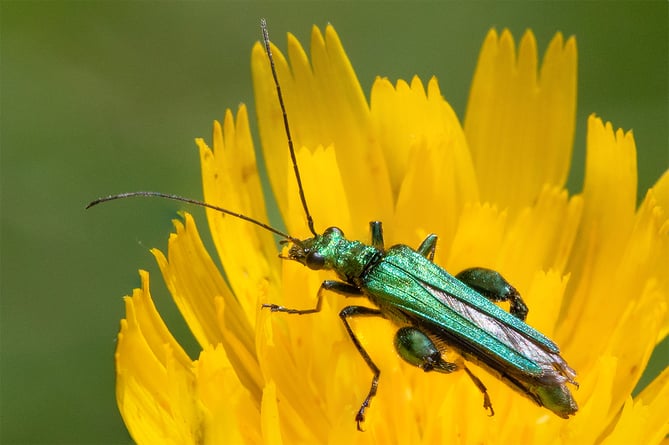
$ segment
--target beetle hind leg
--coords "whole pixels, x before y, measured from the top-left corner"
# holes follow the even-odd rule
[[[464,370],[473,382],[482,393],[483,395],[484,401],[483,405],[484,409],[489,410],[490,417],[494,416],[494,410],[486,387],[478,377],[474,375],[464,363],[459,364]]]
[[[522,321],[525,321],[528,313],[528,308],[515,288],[504,279],[500,273],[494,270],[480,267],[475,267],[461,271],[455,277],[488,299],[493,302],[500,302],[509,301],[510,305],[510,313]]]
[[[407,326],[399,329],[396,334],[394,340],[395,348],[398,354],[403,360],[412,365],[421,368],[426,372],[431,371],[435,371],[445,373],[450,373],[457,370],[458,366],[453,363],[445,361],[442,357],[441,352],[428,335],[424,333],[417,328],[412,326]]]
[[[484,400],[483,405],[484,409],[489,410],[490,416],[494,415],[492,404],[486,387],[479,378],[474,375],[464,363],[463,359],[458,359],[457,362],[449,362],[444,360],[440,350],[430,337],[419,329],[413,326],[407,326],[399,329],[395,336],[395,347],[400,357],[408,363],[422,369],[426,372],[431,371],[435,371],[443,373],[450,373],[458,370],[463,369],[475,385],[482,392]]]

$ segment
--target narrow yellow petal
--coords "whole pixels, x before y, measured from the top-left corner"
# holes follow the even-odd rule
[[[176,233],[170,236],[167,259],[158,249],[152,250],[160,267],[169,290],[195,337],[203,347],[222,343],[245,386],[259,399],[262,383],[257,362],[253,329],[249,320],[239,300],[232,294],[203,245],[192,217],[185,212],[184,224],[175,220]],[[255,306],[253,315],[254,319],[259,306]],[[250,368],[248,356],[254,359]],[[220,313],[226,317],[222,324]],[[256,305],[256,301],[247,304]],[[236,345],[242,345],[241,351]]]
[[[207,202],[242,214],[262,222],[268,221],[245,106],[241,106],[235,121],[229,109],[226,113],[222,128],[218,121],[214,123],[212,151],[201,139],[197,140],[200,151],[204,197]],[[207,216],[213,240],[215,244],[228,281],[236,295],[246,289],[255,288],[263,281],[278,281],[279,262],[276,258],[275,244],[271,233],[253,224],[207,208]],[[253,326],[256,310],[255,301],[240,301],[246,312],[248,318]]]
[[[466,268],[473,267],[483,267],[494,268],[498,265],[496,261],[497,255],[502,245],[507,227],[507,212],[499,212],[499,209],[488,204],[482,204],[474,203],[465,206],[459,218],[459,224],[451,245],[448,244],[448,239],[440,242],[437,252],[436,260],[441,255],[446,255],[447,260],[438,263],[444,265],[446,269],[456,273]]]
[[[634,285],[619,290],[624,293],[638,292],[637,298],[627,305],[627,309],[618,321],[614,331],[606,335],[608,343],[606,353],[615,356],[619,360],[614,382],[611,406],[612,415],[617,412],[634,389],[646,366],[655,346],[655,341],[658,336],[658,331],[667,311],[667,293],[657,288],[656,282],[650,281],[643,289],[634,289]]]
[[[602,339],[591,344],[589,348],[579,348],[581,356],[574,359],[578,367],[592,361],[605,348],[605,342],[626,309],[633,291],[640,283],[629,278],[628,271],[621,267],[625,262],[623,252],[632,232],[635,218],[636,192],[636,148],[631,133],[614,132],[610,123],[604,125],[600,119],[590,116],[588,123],[586,175],[583,196],[583,211],[579,228],[567,267],[571,274],[569,286],[570,302],[565,321],[561,326],[565,338],[579,341],[575,336]],[[606,305],[607,310],[602,312],[602,305]]]
[[[581,205],[579,200],[569,200],[566,191],[556,187],[546,187],[539,195],[533,206],[522,209],[514,221],[510,224],[503,243],[497,254],[497,263],[495,267],[513,283],[522,293],[525,287],[533,277],[528,271],[546,271],[550,269],[562,272],[579,226]]]
[[[606,445],[621,444],[654,444],[665,443],[667,434],[669,434],[669,422],[666,417],[669,410],[669,368],[666,368],[655,380],[633,400],[630,396],[626,401],[622,411],[613,429],[601,443]]]
[[[659,443],[669,435],[669,422],[665,414],[669,411],[669,367],[666,367],[642,392],[635,397],[635,403],[641,403],[648,407],[649,415],[645,420],[646,422],[647,441],[644,443]]]
[[[370,101],[371,123],[375,136],[388,153],[392,153],[392,156],[388,156],[388,168],[393,196],[397,196],[400,184],[404,176],[404,168],[411,152],[411,147],[416,143],[415,139],[416,135],[409,132],[412,127],[407,123],[405,119],[413,119],[417,110],[416,101],[425,97],[414,97],[421,92],[414,92],[405,81],[400,80],[395,87],[388,79],[377,77],[372,87]]]
[[[491,29],[483,45],[472,84],[464,126],[479,181],[481,199],[514,209],[531,204],[544,185],[563,186],[567,176],[571,154],[575,124],[576,96],[576,45],[573,37],[564,42],[559,32],[549,44],[539,73],[537,73],[537,57],[536,42],[531,31],[527,31],[521,40],[517,56],[510,31],[504,30],[500,37]]]
[[[522,296],[529,309],[527,323],[540,332],[556,341],[561,340],[554,336],[555,329],[558,322],[565,289],[567,285],[568,279],[556,271],[551,269],[549,272],[538,271],[533,278],[526,291],[521,293]],[[563,349],[563,356],[569,361],[569,351]]]
[[[260,443],[260,436],[257,429],[260,419],[258,402],[244,389],[226,355],[223,347],[219,345],[214,348],[205,348],[196,363],[194,369],[197,379],[197,395],[202,403],[204,415],[203,428],[203,444],[255,444]]]
[[[200,424],[198,411],[190,394],[194,383],[190,360],[169,332],[156,310],[150,295],[148,284],[148,273],[141,271],[142,289],[134,289],[132,297],[126,297],[126,319],[122,320],[115,357],[116,362],[117,382],[116,389],[118,406],[130,434],[137,443],[189,444],[198,442]]]
[[[468,202],[477,199],[475,179],[472,163],[462,127],[450,105],[442,97],[436,78],[430,80],[426,90],[418,77],[414,77],[410,85],[400,79],[395,87],[385,78],[377,78],[372,87],[371,100],[371,122],[375,135],[386,155],[394,196],[398,195],[412,152],[418,147],[427,147],[432,150],[448,150],[451,163],[456,162],[452,169],[457,179],[457,193],[465,193],[464,197],[458,198]],[[426,168],[432,167],[426,160],[421,167]],[[448,172],[443,172],[443,177],[448,178]],[[436,204],[445,203],[439,200]]]
[[[657,200],[664,209],[664,215],[669,214],[669,195],[669,169],[664,172],[664,173],[657,182],[652,188],[657,197]]]
[[[363,92],[333,28],[328,25],[323,36],[317,28],[313,28],[311,43],[311,64],[299,43],[292,35],[288,35],[288,52],[291,60],[290,69],[286,60],[276,48],[272,49],[292,131],[295,148],[306,147],[312,151],[321,146],[334,146],[342,175],[346,178],[344,182],[352,214],[365,224],[370,220],[389,219],[392,209],[392,199],[389,179],[383,156],[377,143],[371,138],[369,122],[369,110]],[[258,44],[253,48],[252,67],[260,134],[269,175],[281,211],[285,215],[287,211],[287,198],[284,194],[289,162],[288,148],[280,110],[267,59],[262,47]]]
[[[657,288],[665,293],[662,301],[669,301],[669,276],[667,269],[669,262],[669,169],[648,192],[637,213],[634,231],[630,240],[626,254],[629,265],[639,279],[650,277],[657,281]],[[668,311],[660,329],[657,341],[658,343],[669,334],[669,311]]]
[[[598,355],[594,363],[587,373],[579,377],[580,386],[573,394],[578,404],[579,408],[578,414],[568,420],[568,436],[564,443],[594,443],[602,433],[603,425],[607,425],[611,419],[609,414],[612,394],[615,390],[613,383],[617,365],[617,360],[610,356]]]
[[[261,429],[264,443],[269,444],[274,444],[279,445],[283,444],[283,438],[281,432],[279,417],[279,411],[276,391],[276,387],[272,381],[269,381],[264,388],[261,409],[262,414],[261,419]]]
[[[163,355],[165,346],[167,345],[183,368],[190,367],[191,360],[172,335],[157,311],[152,299],[149,288],[149,273],[140,269],[141,288],[133,290],[132,298],[125,297],[126,306],[126,310],[132,314],[126,317],[129,328],[136,329],[141,329],[141,336],[151,350],[151,354],[157,357],[164,367],[166,361]]]
[[[329,430],[329,410],[335,408],[324,400],[328,386],[341,384],[331,376],[335,369],[334,363],[340,359],[332,345],[344,342],[347,349],[352,347],[342,331],[341,321],[337,315],[339,303],[336,296],[328,292],[320,312],[311,316],[299,317],[283,314],[266,312],[259,319],[262,334],[258,339],[258,354],[264,358],[261,364],[263,374],[274,382],[278,396],[281,401],[281,426],[291,433],[285,437],[298,437],[298,442],[313,443],[323,431]],[[297,264],[286,262],[284,266],[284,298],[274,302],[290,307],[309,309],[316,305],[316,293],[325,275],[306,270]]]
[[[184,213],[185,224],[177,220],[173,221],[177,232],[169,237],[167,257],[157,249],[152,250],[163,276],[176,304],[197,341],[203,346],[214,345],[222,340],[221,330],[216,319],[214,296],[229,295],[228,299],[233,300],[231,293],[201,241],[193,220],[189,214]],[[250,327],[245,330],[250,332]]]
[[[431,78],[426,91],[418,77],[414,77],[410,85],[400,80],[395,90],[387,88],[387,81],[377,80],[378,90],[373,89],[372,101],[378,98],[382,106],[372,106],[372,118],[378,140],[395,163],[389,167],[395,170],[393,181],[397,197],[392,227],[388,239],[390,243],[399,242],[412,244],[420,242],[417,232],[438,233],[448,245],[454,234],[458,217],[465,203],[478,200],[476,180],[464,133],[453,110],[441,95],[436,78]]]
[[[256,112],[259,133],[268,175],[277,204],[282,214],[287,214],[287,195],[279,192],[285,186],[286,182],[289,163],[288,143],[283,125],[282,113],[279,107],[276,88],[273,82],[270,67],[264,47],[261,43],[257,43],[253,46],[251,60]],[[289,111],[298,106],[290,104],[296,100],[290,92],[294,88],[287,60],[273,43],[271,47],[285,104],[290,118],[293,142],[295,146],[295,138],[300,136],[301,127]]]

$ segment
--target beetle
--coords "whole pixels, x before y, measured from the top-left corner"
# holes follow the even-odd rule
[[[370,222],[371,245],[347,239],[338,227],[330,227],[321,234],[317,233],[305,199],[286,112],[273,60],[266,22],[261,20],[263,40],[277,92],[298,189],[309,229],[314,237],[302,240],[283,235],[290,244],[287,259],[298,262],[313,270],[330,270],[335,272],[340,280],[325,280],[318,289],[316,306],[311,309],[294,309],[274,304],[263,304],[272,311],[303,315],[321,311],[324,290],[348,296],[366,297],[376,308],[352,305],[343,308],[339,315],[351,340],[373,374],[371,386],[355,417],[359,431],[367,409],[378,388],[380,371],[349,325],[349,318],[374,316],[385,318],[399,326],[394,342],[398,355],[407,362],[424,370],[448,373],[463,369],[483,394],[485,408],[495,415],[486,387],[461,361],[448,362],[443,359],[443,352],[450,348],[467,360],[482,366],[512,388],[563,418],[567,418],[579,409],[566,384],[577,385],[575,372],[561,356],[558,345],[524,322],[529,311],[517,291],[496,271],[483,268],[469,268],[453,276],[433,262],[437,239],[432,233],[416,249],[400,244],[385,249],[381,221]],[[510,301],[510,314],[492,302]]]
[[[467,269],[454,276],[433,262],[438,237],[432,233],[415,249],[403,244],[385,248],[381,221],[370,221],[371,244],[347,239],[339,228],[331,227],[319,234],[316,230],[305,198],[286,111],[271,50],[266,22],[263,18],[261,25],[263,40],[274,81],[299,194],[309,230],[313,236],[306,239],[299,239],[245,215],[200,201],[158,192],[131,192],[100,198],[90,203],[87,208],[111,200],[135,196],[158,197],[185,202],[213,209],[259,226],[281,237],[289,246],[286,259],[297,262],[313,270],[331,270],[339,279],[324,281],[319,288],[315,307],[308,309],[295,309],[269,303],[261,306],[269,311],[303,315],[316,313],[321,310],[324,293],[329,291],[349,297],[366,297],[375,307],[348,305],[338,313],[351,340],[373,374],[370,388],[354,418],[359,431],[365,418],[365,413],[377,391],[381,372],[356,335],[348,321],[355,317],[383,317],[398,326],[394,340],[395,350],[404,361],[425,371],[449,373],[463,369],[483,394],[483,406],[494,416],[494,411],[485,385],[466,366],[465,361],[476,363],[521,394],[565,419],[579,410],[567,384],[577,385],[575,372],[561,356],[558,345],[525,322],[529,310],[518,292],[497,271],[478,267]],[[450,349],[462,357],[452,361],[446,361],[443,354]],[[498,306],[496,302],[510,302],[509,313]]]

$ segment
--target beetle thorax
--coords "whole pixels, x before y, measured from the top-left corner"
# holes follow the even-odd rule
[[[334,270],[341,279],[350,283],[354,283],[362,276],[370,261],[382,254],[378,249],[360,242],[347,240],[342,231],[334,226],[326,230],[320,235],[304,240],[299,244],[294,244],[290,249],[288,258],[301,263],[313,270]]]

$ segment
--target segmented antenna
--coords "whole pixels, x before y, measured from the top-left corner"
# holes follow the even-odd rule
[[[285,131],[287,137],[290,154],[301,201],[305,212],[309,229],[314,236],[318,235],[314,227],[313,219],[309,211],[303,189],[302,183],[295,152],[286,111],[272,53],[266,21],[263,17],[260,22],[263,36],[263,40],[265,48],[269,61],[273,78],[275,85],[280,106],[282,113]]]
[[[300,240],[278,230],[264,223],[242,214],[204,202],[175,195],[158,192],[146,191],[138,191],[123,193],[99,198],[89,203],[86,207],[86,209],[102,203],[114,200],[135,197],[154,197],[183,202],[215,210],[222,213],[238,218],[256,225],[289,241],[298,245],[303,245]]]

